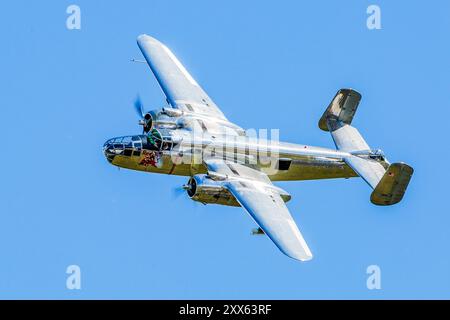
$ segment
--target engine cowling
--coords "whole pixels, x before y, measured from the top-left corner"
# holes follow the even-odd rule
[[[198,174],[190,178],[188,182],[184,187],[188,195],[192,200],[200,202],[206,204],[215,204],[231,206],[241,206],[234,197],[223,185],[223,181],[217,181],[212,179],[208,175],[202,174]]]
[[[157,128],[167,128],[176,129],[178,126],[177,122],[178,118],[177,118],[182,112],[175,109],[169,108],[163,108],[161,109],[152,110],[146,113],[140,123],[144,128],[144,132],[149,132],[154,126]]]
[[[143,129],[145,133],[149,132],[153,127],[153,116],[150,114],[152,113],[146,113],[141,121],[141,125],[143,125]]]

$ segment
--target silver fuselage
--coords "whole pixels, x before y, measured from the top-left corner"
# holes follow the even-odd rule
[[[104,153],[110,163],[116,166],[134,170],[156,173],[186,176],[190,176],[200,173],[207,173],[206,168],[203,164],[202,159],[213,156],[257,167],[268,175],[272,181],[283,181],[356,177],[358,175],[342,160],[348,153],[331,149],[269,140],[251,139],[245,136],[221,136],[203,135],[199,137],[186,134],[175,138],[172,148],[155,150],[144,150],[145,146],[140,146],[135,143],[117,143],[124,137],[108,140],[104,146]],[[133,140],[138,137],[143,140],[145,136],[133,136]]]

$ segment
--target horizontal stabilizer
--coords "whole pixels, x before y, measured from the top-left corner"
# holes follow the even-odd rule
[[[386,171],[386,170],[382,163],[374,160],[358,157],[360,156],[355,156],[351,156],[344,159],[344,161],[373,189],[375,189],[379,182],[380,182]]]
[[[347,165],[374,189],[371,195],[371,203],[378,205],[391,205],[401,202],[414,170],[409,165],[402,163],[389,164],[381,150],[372,150],[365,140],[356,128],[351,125],[352,121],[361,99],[361,94],[352,89],[340,89],[335,96],[329,105],[319,121],[319,128],[325,131],[330,131],[337,149],[349,153],[343,159]]]
[[[404,195],[413,173],[413,168],[408,165],[404,163],[392,163],[389,167],[375,188],[371,195],[371,202],[377,205],[390,205],[395,204],[401,201]]]

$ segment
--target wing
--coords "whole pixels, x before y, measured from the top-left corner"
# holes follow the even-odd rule
[[[231,163],[217,159],[210,159],[205,161],[209,174],[215,173],[226,177],[224,184],[227,189],[231,192],[236,199],[245,209],[264,232],[284,254],[294,259],[302,261],[306,261],[312,259],[312,254],[287,208],[281,195],[286,193],[272,184],[269,179],[264,173],[236,163]]]
[[[175,56],[166,46],[157,40],[147,35],[140,35],[137,39],[138,45],[171,106],[187,112],[190,112],[222,120],[227,120],[224,115],[217,106],[204,91],[193,78]]]

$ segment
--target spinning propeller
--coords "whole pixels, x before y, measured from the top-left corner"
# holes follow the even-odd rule
[[[143,126],[143,133],[145,133],[149,132],[152,128],[153,122],[152,117],[150,113],[145,113],[143,104],[139,95],[138,94],[134,102],[134,107],[136,112],[140,118],[139,122],[140,123],[138,124]]]

